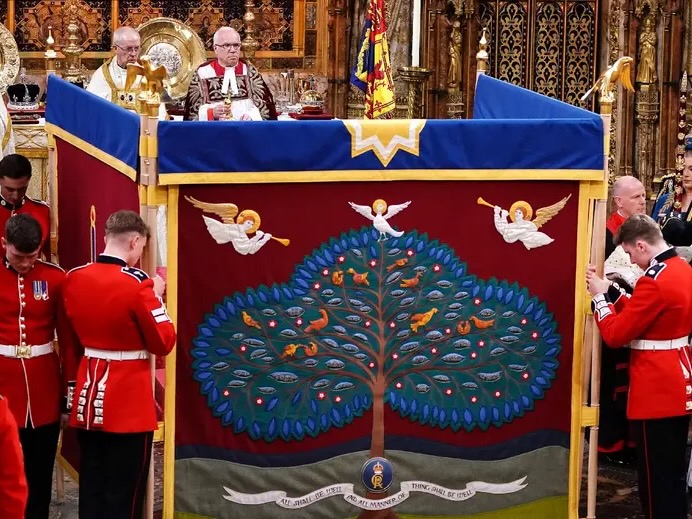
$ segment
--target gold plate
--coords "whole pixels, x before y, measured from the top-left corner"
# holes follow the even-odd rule
[[[12,34],[4,25],[0,24],[0,94],[4,94],[8,86],[14,83],[19,71],[20,62],[18,46]]]
[[[179,100],[185,97],[194,71],[207,60],[203,43],[197,34],[187,25],[175,19],[162,17],[150,20],[140,25],[137,29],[140,34],[141,42],[141,54],[149,56],[154,64],[164,66],[168,72],[169,78],[164,83],[169,94],[175,100]]]

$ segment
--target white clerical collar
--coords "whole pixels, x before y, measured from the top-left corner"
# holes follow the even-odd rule
[[[124,79],[127,72],[127,67],[123,68],[118,64],[116,59],[114,58],[111,65],[111,77],[112,75],[114,80],[118,83],[123,82],[123,85],[119,85],[119,89],[124,87]]]
[[[226,67],[225,69],[223,81],[221,91],[222,94],[227,94],[230,86],[231,94],[236,96],[238,93],[238,88],[237,84],[235,71],[235,67]]]

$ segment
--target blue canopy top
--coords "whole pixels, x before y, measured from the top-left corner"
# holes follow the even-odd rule
[[[138,115],[86,91],[54,75],[50,75],[47,82],[46,121],[48,130],[64,140],[87,151],[97,158],[134,179],[136,175],[139,155],[139,137],[140,119]]]

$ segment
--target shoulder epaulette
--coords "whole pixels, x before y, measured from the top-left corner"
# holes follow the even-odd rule
[[[46,266],[50,267],[55,268],[61,271],[61,272],[65,272],[65,270],[57,264],[47,261],[38,259],[37,261]]]
[[[645,276],[654,279],[656,279],[660,274],[667,266],[667,264],[662,262],[661,263],[657,263],[648,267],[645,272]]]
[[[50,205],[46,202],[42,200],[33,198],[27,196],[26,198],[31,201],[38,204],[45,206],[50,209]]]
[[[138,269],[134,267],[122,267],[121,271],[126,274],[131,276],[138,280],[140,283],[149,279],[148,274],[142,270]]]

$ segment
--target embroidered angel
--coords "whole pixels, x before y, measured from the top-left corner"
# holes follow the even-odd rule
[[[403,235],[404,231],[397,231],[392,228],[388,221],[388,219],[402,211],[410,205],[410,201],[401,204],[388,206],[387,202],[381,199],[378,199],[373,202],[372,207],[360,205],[349,202],[349,205],[357,212],[373,222],[373,226],[380,234],[378,241],[386,240],[388,235],[395,237],[399,237]]]
[[[558,202],[552,205],[538,209],[532,221],[533,211],[531,205],[524,201],[517,201],[511,206],[509,211],[487,203],[480,197],[477,202],[482,205],[487,205],[494,208],[494,221],[495,227],[507,243],[514,243],[520,241],[529,250],[550,244],[555,240],[546,234],[537,230],[553,218],[565,206],[571,195],[569,195]]]
[[[243,255],[254,254],[272,238],[287,247],[291,240],[278,238],[259,230],[261,219],[257,212],[247,209],[240,212],[234,203],[212,203],[202,202],[192,197],[185,196],[185,199],[195,207],[205,212],[213,213],[222,218],[222,222],[206,216],[202,216],[209,232],[216,242],[220,244],[231,243],[236,251]],[[250,233],[255,236],[249,237]]]

